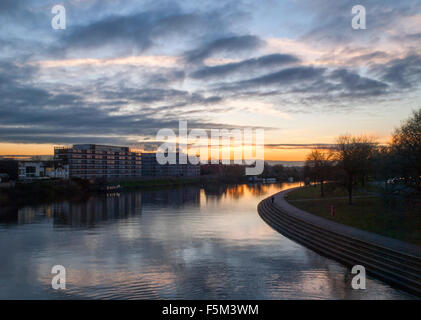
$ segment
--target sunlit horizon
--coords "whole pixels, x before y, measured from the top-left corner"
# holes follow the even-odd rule
[[[351,25],[353,1],[318,0],[254,2],[246,0],[234,1],[117,1],[61,1],[66,10],[66,28],[54,29],[51,24],[53,0],[5,1],[0,18],[3,27],[0,36],[0,91],[2,98],[0,104],[0,155],[52,155],[54,145],[93,144],[125,146],[144,145],[146,150],[153,150],[159,142],[154,138],[161,128],[176,129],[180,120],[187,121],[190,129],[233,128],[261,128],[265,130],[265,161],[303,161],[308,152],[317,145],[332,144],[338,136],[343,134],[375,136],[380,143],[387,143],[394,129],[415,110],[421,107],[421,41],[421,3],[415,0],[408,0],[393,4],[378,0],[362,3],[366,11],[366,29],[355,29]]]

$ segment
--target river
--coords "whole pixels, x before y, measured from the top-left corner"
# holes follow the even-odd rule
[[[230,186],[216,185],[204,188],[193,186],[136,191],[93,197],[84,202],[63,202],[22,208],[0,219],[0,299],[362,299],[403,299],[412,297],[382,282],[368,277],[366,290],[352,290],[351,285],[351,274],[347,268],[292,241],[270,228],[259,216],[256,208],[259,201],[276,192],[297,185],[293,183],[266,185],[244,185]],[[53,265],[63,265],[66,270],[66,290],[53,290],[51,285]]]

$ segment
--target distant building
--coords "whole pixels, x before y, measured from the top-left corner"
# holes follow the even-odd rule
[[[32,180],[43,179],[56,178],[65,179],[69,178],[68,171],[69,173],[68,166],[64,165],[59,161],[55,161],[51,160],[47,161],[27,160],[7,159],[9,160],[0,160],[0,175],[4,176],[7,173],[9,180],[15,181],[18,180]]]
[[[55,160],[53,161],[44,161],[44,173],[46,177],[60,179],[69,179],[69,165],[67,164],[63,164],[63,162],[59,160]]]
[[[100,178],[110,179],[117,178],[127,178],[140,177],[142,174],[141,157],[140,153],[130,151],[128,147],[113,146],[89,144],[81,144],[70,147],[54,147],[54,156],[56,160],[60,160],[63,164],[68,166],[69,170],[69,177],[76,177],[85,179]]]
[[[18,172],[19,174],[18,179],[20,180],[24,180],[38,178],[44,178],[45,174],[45,170],[43,162],[39,161],[40,162],[26,161],[19,161],[18,166]]]
[[[159,164],[156,158],[156,153],[142,153],[141,157],[142,159],[142,176],[151,178],[158,177],[195,177],[200,176],[200,165],[194,165],[189,163],[185,164],[179,164],[177,160],[177,164]],[[179,153],[177,153],[177,159],[179,159]]]
[[[63,165],[61,161],[18,161],[18,180],[25,180],[48,179],[52,178],[63,179],[69,179],[69,169],[68,165]]]

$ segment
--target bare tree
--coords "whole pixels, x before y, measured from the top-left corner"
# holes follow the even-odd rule
[[[333,151],[333,159],[335,159],[346,174],[347,180],[345,184],[348,191],[349,199],[349,204],[352,204],[353,188],[355,179],[360,175],[365,182],[365,178],[369,171],[371,161],[376,145],[375,139],[367,136],[360,136],[342,135],[337,140],[337,144]]]
[[[392,142],[392,146],[399,158],[400,162],[404,164],[408,175],[415,179],[418,189],[421,185],[421,108],[417,111],[414,111],[412,117],[407,120],[398,128],[394,131]]]
[[[329,179],[330,170],[332,165],[332,154],[322,150],[314,149],[307,156],[305,166],[305,170],[311,179],[319,182],[321,187],[321,197],[325,196],[324,195],[324,182]]]

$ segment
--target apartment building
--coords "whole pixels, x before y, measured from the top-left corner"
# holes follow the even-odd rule
[[[193,177],[200,176],[200,165],[184,164],[179,164],[177,160],[177,164],[165,164],[163,165],[159,164],[156,158],[156,153],[142,153],[141,157],[142,161],[142,176],[145,177]],[[177,159],[179,159],[179,155],[177,152]]]
[[[86,179],[101,178],[111,179],[116,178],[133,178],[142,176],[141,161],[141,153],[133,152],[127,147],[102,145],[88,144],[78,144],[71,147],[54,147],[54,153],[55,159],[60,160],[69,166],[69,176]]]

